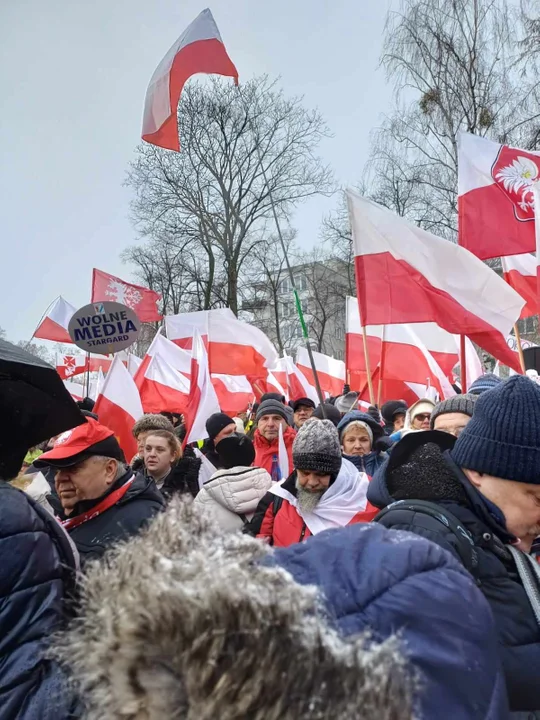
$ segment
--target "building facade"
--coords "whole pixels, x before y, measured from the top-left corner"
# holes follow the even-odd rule
[[[351,270],[348,264],[338,259],[331,259],[293,266],[292,270],[309,336],[310,343],[313,349],[341,360],[344,358],[346,296],[351,293]],[[243,303],[243,311],[249,315],[249,320],[267,334],[275,344],[279,351],[294,355],[296,348],[304,344],[303,331],[296,308],[292,283],[287,271],[281,270],[268,277],[264,282],[253,283],[250,299]]]

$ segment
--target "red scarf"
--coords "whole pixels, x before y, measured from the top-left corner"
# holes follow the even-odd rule
[[[130,479],[119,488],[107,496],[93,508],[72,518],[60,522],[66,531],[72,530],[85,522],[98,516],[115,504],[124,496],[135,479],[134,474]]]

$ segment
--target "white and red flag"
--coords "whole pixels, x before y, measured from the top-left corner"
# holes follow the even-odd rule
[[[238,72],[229,57],[214,19],[210,10],[205,8],[187,28],[173,45],[159,64],[152,77],[146,93],[142,133],[142,139],[147,142],[166,149],[180,151],[177,113],[181,92],[187,80],[196,73],[215,74],[232,77],[238,85]]]
[[[128,353],[127,366],[128,370],[134,378],[136,374],[143,361],[139,357],[132,353]]]
[[[128,464],[137,452],[137,443],[132,433],[133,425],[144,414],[138,390],[133,379],[118,355],[113,361],[105,379],[101,392],[97,399],[93,410],[99,417],[99,422],[113,431],[124,453]]]
[[[213,386],[217,396],[221,411],[230,416],[234,416],[241,412],[245,412],[248,408],[249,404],[254,400],[254,391],[247,377],[243,376],[235,376],[213,373],[211,376]]]
[[[206,439],[208,435],[205,424],[209,416],[220,411],[218,399],[212,383],[208,363],[208,355],[203,340],[196,330],[193,337],[192,348],[191,378],[189,395],[185,413],[186,436],[184,441],[184,445]]]
[[[81,355],[57,353],[56,356],[56,369],[61,378],[65,380],[86,372],[88,368],[87,355]]]
[[[162,316],[159,311],[157,305],[162,296],[158,293],[150,289],[123,281],[119,278],[94,268],[93,273],[91,302],[110,301],[121,303],[133,310],[141,322],[155,322],[161,320]]]
[[[76,401],[82,401],[84,398],[84,385],[75,382],[70,380],[63,380],[64,385],[70,394],[72,398]]]
[[[383,376],[416,382],[425,382],[426,375],[425,357],[412,333],[429,353],[443,372],[448,377],[459,359],[458,355],[459,337],[452,335],[434,323],[422,323],[379,326],[366,326],[366,332],[371,374],[381,364],[384,341]],[[357,298],[348,297],[346,317],[346,361],[351,380],[351,387],[358,390],[365,382],[367,378],[363,345],[363,335]]]
[[[191,372],[191,354],[179,347],[170,340],[163,336],[160,329],[156,334],[134,376],[136,381],[144,375],[153,357],[158,356],[162,358],[172,367],[184,375],[189,376]]]
[[[504,280],[512,287],[526,300],[526,304],[523,308],[520,317],[525,318],[538,314],[537,289],[537,265],[536,258],[531,254],[526,253],[518,255],[503,257],[501,259]]]
[[[343,391],[346,375],[345,363],[342,361],[318,352],[312,351],[315,366],[319,380],[321,390],[331,396],[339,396]],[[302,346],[297,349],[296,363],[297,367],[303,374],[311,386],[316,387],[314,375],[309,358],[308,350]]]
[[[76,312],[76,308],[59,296],[50,307],[47,311],[33,335],[34,338],[49,340],[61,343],[74,343],[68,332],[68,326],[72,316]]]
[[[349,190],[347,194],[351,221],[361,323],[369,325],[433,322],[453,334],[466,335],[496,358],[519,371],[519,365],[505,342],[506,335],[517,320],[525,302],[502,278],[466,249],[434,235],[412,224],[385,208]]]
[[[275,347],[264,333],[254,326],[238,319],[230,309],[224,308],[214,310],[185,313],[165,317],[167,337],[181,348],[190,349],[195,331],[200,335],[207,348],[210,373],[248,377],[250,381],[254,378],[266,379],[268,369],[274,366],[279,358]]]
[[[145,413],[158,413],[165,411],[179,413],[184,413],[187,407],[190,388],[190,378],[174,368],[160,355],[154,355],[144,373],[137,376],[136,383]]]
[[[536,251],[534,200],[534,188],[540,180],[540,154],[505,146],[475,135],[460,133],[458,137],[458,185],[459,243],[481,259],[486,259],[501,256],[516,255]]]
[[[303,397],[311,399],[318,406],[319,401],[316,389],[308,380],[304,374],[293,361],[292,357],[286,355],[279,359],[275,368],[272,369],[270,374],[280,388],[286,388],[285,396],[287,400],[293,401]],[[268,389],[273,392],[273,387]],[[280,392],[277,388],[276,392]]]

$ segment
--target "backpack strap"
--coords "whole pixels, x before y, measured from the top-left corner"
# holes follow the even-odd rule
[[[428,501],[411,499],[413,500],[400,500],[392,503],[378,513],[372,522],[381,522],[386,526],[387,516],[395,510],[408,510],[430,516],[439,522],[457,538],[457,552],[465,568],[474,576],[478,567],[478,556],[472,536],[455,515],[442,506]]]

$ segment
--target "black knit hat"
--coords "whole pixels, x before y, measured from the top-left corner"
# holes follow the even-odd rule
[[[217,435],[227,426],[235,423],[233,419],[229,416],[221,412],[210,415],[206,422],[206,429],[210,440],[214,440]]]
[[[321,405],[316,408],[312,416],[314,418],[321,419],[328,419],[337,427],[341,419],[341,414],[337,408],[332,404],[328,403],[324,403],[324,413],[326,416],[326,418],[323,417],[323,409]]]
[[[540,387],[525,376],[514,376],[492,389],[482,393],[476,402],[473,417],[459,437],[451,454],[456,463],[464,468],[487,474],[498,478],[533,484],[540,484]]]
[[[330,420],[319,420],[310,418],[299,430],[293,444],[292,455],[295,469],[325,473],[330,475],[333,480],[337,477],[342,464],[341,449],[337,430]]]
[[[405,415],[408,409],[407,405],[404,401],[400,400],[390,400],[382,405],[381,409],[381,413],[384,420],[388,425],[393,424],[395,416],[401,414]]]
[[[220,459],[223,468],[228,469],[237,466],[243,466],[248,467],[253,464],[256,455],[253,443],[245,434],[234,433],[219,441],[215,447]]]
[[[463,394],[461,395],[457,395],[440,402],[436,405],[431,415],[430,424],[431,429],[433,429],[435,420],[439,416],[450,413],[461,413],[472,417],[473,415],[475,404],[478,396],[471,394]]]
[[[269,400],[274,400],[282,403],[285,404],[285,397],[282,395],[278,393],[268,392],[269,393],[264,393],[261,398],[261,404],[266,401]]]

